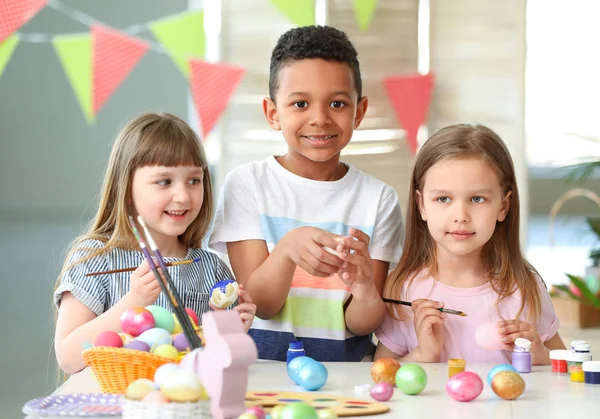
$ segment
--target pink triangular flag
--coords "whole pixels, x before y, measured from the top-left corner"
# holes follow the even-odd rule
[[[0,0],[0,44],[13,33],[28,21],[46,5],[47,0]]]
[[[203,138],[210,132],[226,107],[237,86],[243,77],[245,69],[240,67],[222,64],[215,64],[192,58],[189,62],[191,73],[190,82],[192,95],[200,121],[202,126]]]
[[[420,125],[425,121],[431,98],[434,80],[432,72],[425,75],[417,75],[388,77],[384,79],[384,86],[399,121],[406,133],[409,146],[413,154],[416,154],[418,146],[417,136]]]
[[[91,31],[92,40],[93,111],[95,116],[109,98],[141,59],[149,47],[146,42],[100,25],[92,25]]]

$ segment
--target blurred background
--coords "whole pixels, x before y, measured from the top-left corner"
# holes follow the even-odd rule
[[[97,196],[113,138],[126,121],[145,111],[166,111],[184,118],[200,131],[200,124],[189,82],[150,31],[150,24],[174,15],[204,11],[204,61],[242,66],[246,72],[213,129],[204,138],[218,194],[225,174],[241,163],[286,151],[279,133],[271,131],[262,114],[261,99],[266,95],[270,52],[279,36],[296,23],[269,0],[60,0],[50,0],[33,18],[17,29],[18,44],[0,71],[0,265],[4,270],[0,300],[0,327],[5,337],[0,360],[0,411],[3,417],[18,417],[23,402],[50,393],[57,385],[52,341],[54,322],[51,305],[53,288],[68,243],[84,230],[95,211]],[[427,117],[418,133],[421,144],[435,129],[457,122],[482,122],[498,132],[509,146],[517,171],[522,203],[523,246],[528,257],[549,286],[565,284],[564,290],[553,289],[566,343],[574,337],[589,340],[596,351],[600,351],[600,310],[578,295],[583,291],[569,284],[565,273],[579,276],[594,294],[598,280],[598,235],[592,228],[600,208],[590,200],[579,196],[559,206],[555,224],[549,216],[554,204],[571,188],[585,188],[597,194],[600,190],[600,174],[592,170],[585,179],[571,180],[566,166],[600,158],[600,119],[596,116],[600,84],[600,59],[597,53],[599,3],[594,0],[509,0],[500,2],[468,0],[368,0],[375,5],[367,27],[360,28],[352,0],[310,0],[315,23],[332,25],[346,32],[359,52],[365,93],[371,102],[367,116],[342,159],[395,187],[405,208],[407,187],[413,159],[406,136],[382,83],[385,77],[433,73],[434,85]],[[101,24],[148,42],[151,47],[89,122],[58,56],[56,40],[65,35],[87,34],[92,24]],[[81,65],[85,58],[71,55],[71,65]],[[548,240],[553,226],[554,244]]]

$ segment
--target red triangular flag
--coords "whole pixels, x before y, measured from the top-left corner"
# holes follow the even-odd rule
[[[92,25],[91,31],[92,37],[92,79],[93,111],[95,116],[100,109],[141,59],[149,47],[147,43],[138,39],[99,25]]]
[[[399,76],[384,78],[384,86],[399,121],[406,133],[409,147],[415,155],[418,147],[417,135],[420,125],[425,121],[431,98],[434,80],[433,74],[429,73],[424,75]]]
[[[210,132],[226,107],[235,89],[243,77],[245,69],[240,67],[222,64],[215,64],[196,59],[190,59],[189,62],[191,73],[190,82],[192,95],[202,128],[203,138]]]
[[[29,20],[46,5],[47,0],[0,0],[0,43],[1,43]]]

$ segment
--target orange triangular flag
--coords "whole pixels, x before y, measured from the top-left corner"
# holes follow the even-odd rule
[[[46,5],[47,0],[0,0],[0,44],[13,33],[28,21]]]
[[[222,64],[215,64],[192,58],[189,62],[191,73],[190,82],[192,95],[195,105],[202,126],[203,140],[212,129],[227,105],[234,91],[245,73],[245,69],[240,67]]]
[[[108,99],[141,59],[149,47],[147,43],[139,39],[99,25],[92,25],[91,31],[92,37],[92,73],[93,111],[95,116]]]
[[[434,80],[433,74],[429,73],[425,75],[417,75],[389,77],[384,79],[384,86],[399,121],[406,133],[409,146],[413,154],[416,154],[418,146],[417,136],[420,125],[425,121],[431,98]]]

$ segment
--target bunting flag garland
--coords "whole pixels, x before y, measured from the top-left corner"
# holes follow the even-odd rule
[[[209,63],[201,60],[191,59],[189,62],[191,74],[190,85],[192,96],[202,127],[202,138],[205,139],[207,134],[211,131],[226,107],[237,86],[242,79],[245,72],[244,68],[229,65]]]
[[[315,0],[271,0],[272,3],[297,26],[309,26],[315,24]]]
[[[408,144],[412,153],[416,154],[418,147],[418,139],[417,137],[419,128],[426,118],[431,98],[433,88],[434,78],[432,72],[425,75],[398,76],[385,78],[383,82],[386,91],[399,121],[406,133]]]
[[[354,6],[354,11],[356,20],[359,27],[362,31],[366,31],[370,25],[376,8],[378,0],[353,0]]]
[[[1,43],[39,12],[46,4],[48,0],[0,0],[0,43]]]
[[[188,63],[188,59],[193,58],[200,59],[204,58],[205,41],[204,24],[204,11],[198,11],[178,15],[150,23],[150,30],[154,36],[168,51],[174,63],[185,77],[189,79],[190,73]]]
[[[17,45],[19,41],[17,36],[12,36],[7,38],[2,42],[0,42],[0,76],[1,76]]]

